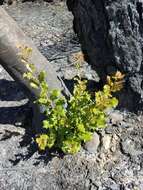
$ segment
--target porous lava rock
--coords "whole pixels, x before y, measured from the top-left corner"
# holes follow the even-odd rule
[[[78,36],[80,40],[82,47],[83,51],[89,62],[92,66],[98,73],[103,81],[107,75],[118,70],[126,74],[126,83],[124,91],[122,94],[121,99],[122,105],[126,107],[130,110],[138,110],[142,107],[143,97],[143,31],[143,0],[93,0],[67,0],[67,4],[69,9],[73,13],[74,17],[74,29]]]

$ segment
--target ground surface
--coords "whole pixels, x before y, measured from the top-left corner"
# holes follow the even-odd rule
[[[67,155],[63,157],[56,152],[42,154],[38,153],[35,145],[31,137],[32,132],[30,126],[26,125],[31,115],[31,111],[28,105],[28,101],[22,90],[14,80],[0,67],[0,190],[75,190],[143,190],[143,117],[126,112],[113,111],[109,125],[105,130],[98,132],[100,142],[97,147],[97,154],[91,154],[84,149],[75,156]],[[35,3],[28,2],[23,4],[19,3],[8,7],[5,5],[4,7],[8,12],[12,16],[27,35],[31,37],[40,50],[47,58],[56,69],[65,79],[70,80],[76,72],[73,66],[68,66],[73,64],[71,57],[72,54],[80,51],[80,46],[72,30],[72,15],[68,12],[64,3],[58,3],[50,4],[39,1],[41,3],[33,2]],[[88,78],[94,80],[98,80],[95,73],[90,70],[89,66],[85,64],[83,68],[83,75]]]

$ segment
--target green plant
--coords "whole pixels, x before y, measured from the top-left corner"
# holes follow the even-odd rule
[[[94,97],[91,97],[90,93],[86,90],[87,82],[86,80],[82,80],[79,75],[76,79],[76,83],[74,87],[73,96],[68,101],[62,96],[60,91],[56,90],[50,91],[47,84],[45,79],[46,75],[44,71],[40,72],[36,78],[35,73],[36,70],[33,64],[28,63],[28,56],[32,50],[28,49],[23,52],[27,55],[21,57],[24,61],[27,66],[28,71],[24,74],[24,78],[28,79],[32,87],[40,89],[40,95],[35,103],[39,104],[39,105],[44,107],[44,113],[46,118],[43,122],[43,127],[46,131],[45,133],[37,135],[36,141],[38,145],[40,150],[44,150],[48,148],[56,147],[61,149],[64,153],[68,153],[72,154],[77,153],[80,149],[82,144],[90,140],[94,132],[95,131],[106,126],[106,121],[107,117],[106,113],[106,109],[116,107],[118,104],[118,100],[112,96],[112,92],[119,91],[122,87],[122,83],[123,75],[118,71],[115,76],[110,77],[109,75],[107,78],[107,84],[104,86],[102,91],[95,92]]]

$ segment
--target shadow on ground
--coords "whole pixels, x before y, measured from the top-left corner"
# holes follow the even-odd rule
[[[0,82],[0,100],[3,101],[19,101],[25,99],[26,97],[21,88],[16,81],[12,81],[4,79],[1,79]]]
[[[16,81],[9,81],[4,79],[0,80],[0,81],[0,97],[1,105],[5,107],[0,107],[0,125],[4,125],[5,127],[3,134],[0,140],[0,142],[5,141],[5,143],[8,143],[7,139],[8,140],[14,136],[16,139],[20,135],[17,128],[24,128],[24,135],[20,138],[19,147],[18,146],[19,151],[14,153],[15,157],[15,159],[9,159],[9,160],[13,165],[14,166],[18,164],[21,160],[25,161],[32,158],[32,157],[38,150],[38,148],[34,140],[35,138],[36,130],[32,124],[33,112],[30,103],[28,102],[25,104],[18,106],[19,101],[21,101],[26,98],[25,94],[24,93]],[[52,149],[54,150],[48,150],[45,152],[39,152],[37,157],[33,161],[33,165],[38,165],[42,159],[44,163],[48,163],[54,156],[58,156],[61,157],[64,155],[58,150]],[[21,153],[20,149],[25,149],[26,147],[26,153],[25,151]],[[14,130],[9,129],[9,125],[13,126]]]

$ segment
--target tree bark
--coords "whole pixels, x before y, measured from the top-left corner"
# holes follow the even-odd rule
[[[22,30],[18,27],[15,21],[8,15],[4,9],[0,7],[0,63],[4,68],[15,80],[19,82],[25,92],[31,101],[35,100],[39,94],[39,91],[30,87],[29,81],[25,80],[23,77],[23,75],[27,70],[26,66],[22,61],[19,56],[19,50],[18,45],[25,46],[32,48],[32,54],[30,58],[29,59],[30,63],[34,64],[38,75],[38,72],[43,70],[46,71],[47,77],[46,75],[46,80],[49,87],[49,89],[57,89],[61,91],[64,95],[69,96],[70,94],[63,82],[61,78],[58,76],[56,72],[52,66],[47,60],[38,50],[34,45],[31,40],[27,37],[25,35]],[[36,114],[40,114],[39,108],[36,108],[36,111],[34,110]],[[39,115],[34,117],[38,119]]]
[[[96,70],[103,81],[105,80],[106,75],[119,70],[126,75],[126,85],[124,91],[121,98],[122,100],[122,105],[128,108],[129,110],[142,109],[143,97],[143,0],[77,0],[67,0],[67,4],[69,9],[73,13],[74,17],[74,29],[78,36],[80,40],[82,47],[84,53],[87,58],[88,62],[91,64],[92,68]]]
[[[30,63],[34,64],[38,74],[42,70],[46,71],[47,75],[46,79],[50,89],[58,89],[60,90],[68,96],[69,96],[69,93],[61,78],[58,76],[56,72],[52,66],[47,60],[38,50],[29,38],[25,36],[25,35],[22,30],[18,27],[15,21],[7,14],[5,10],[0,7],[0,63],[8,72],[11,76],[21,84],[28,95],[29,99],[34,98],[40,93],[38,91],[30,87],[29,83],[28,81],[23,79],[23,75],[27,70],[26,66],[19,57],[19,50],[18,45],[25,46],[32,48],[32,54],[30,58],[29,59]]]

